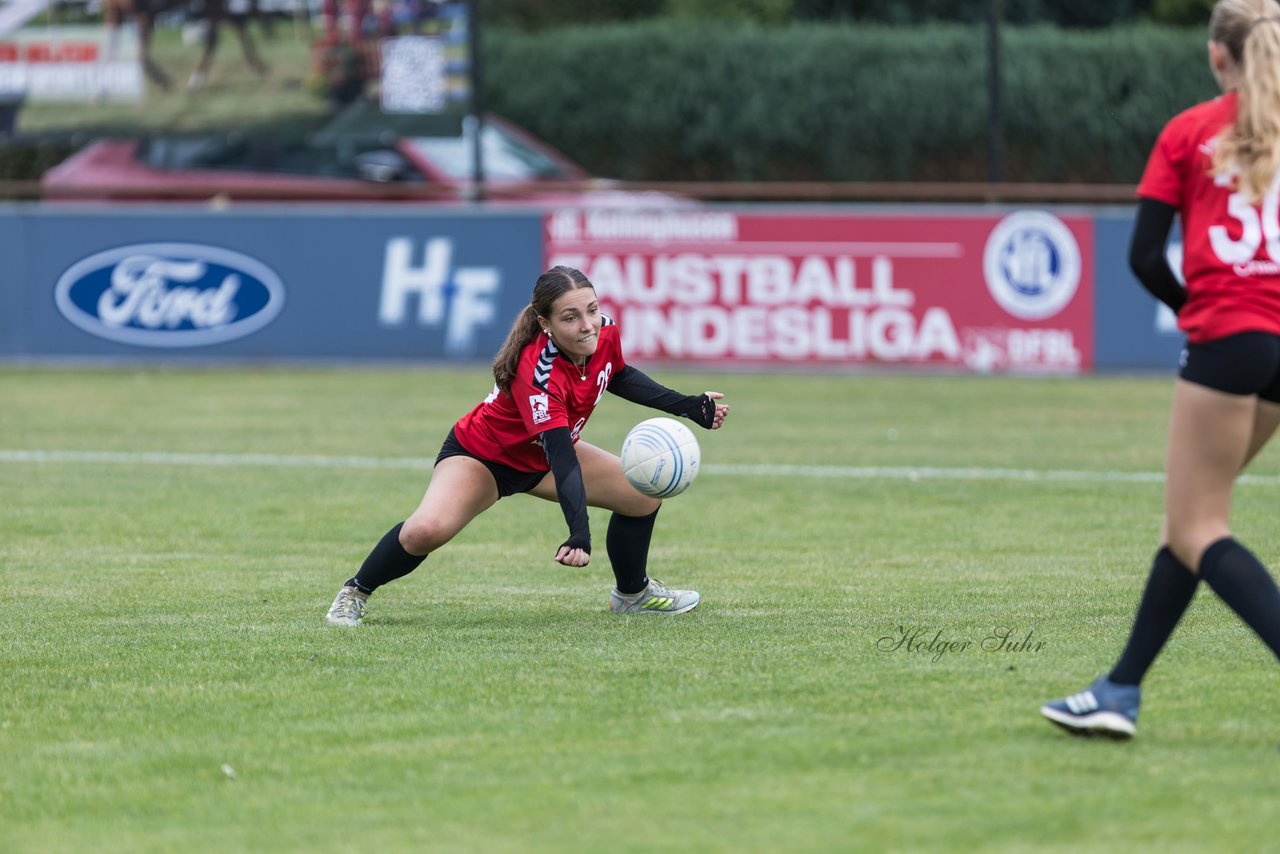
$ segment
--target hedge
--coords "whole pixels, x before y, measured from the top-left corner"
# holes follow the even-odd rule
[[[992,5],[988,0],[788,0],[483,0],[482,12],[485,22],[525,29],[639,20],[644,18],[686,16],[724,21],[747,20],[763,23],[784,23],[790,20],[853,20],[865,23],[911,25],[937,21],[968,23],[984,21]],[[999,0],[1003,21],[1013,24],[1054,24],[1068,27],[1099,28],[1140,19],[1177,24],[1206,23],[1213,0]]]
[[[766,28],[743,24],[705,28],[665,20],[604,26],[563,28],[531,33],[495,28],[484,39],[484,84],[487,107],[524,125],[599,174],[634,180],[981,180],[987,175],[987,33],[982,25],[937,25],[910,28],[821,24]],[[1205,58],[1205,31],[1144,26],[1095,31],[1005,27],[1002,42],[1006,179],[1135,183],[1158,129],[1174,113],[1217,92]]]
[[[0,139],[0,180],[9,181],[36,181],[44,171],[60,162],[76,150],[82,142],[78,141],[74,142],[62,139],[25,139],[15,142]]]
[[[845,17],[862,21],[895,24],[918,24],[931,21],[974,22],[984,21],[989,13],[990,0],[852,0],[793,0],[792,13],[795,17],[835,19]],[[1103,27],[1132,20],[1139,15],[1153,14],[1152,0],[1000,0],[1002,18],[1006,23],[1021,24],[1047,23],[1070,27]]]

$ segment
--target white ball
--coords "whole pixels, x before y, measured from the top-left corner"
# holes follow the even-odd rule
[[[639,491],[650,496],[664,498],[675,496],[687,489],[697,475],[700,457],[700,447],[692,431],[684,424],[671,418],[657,417],[638,423],[628,434],[622,446],[621,457],[622,467],[627,480]]]

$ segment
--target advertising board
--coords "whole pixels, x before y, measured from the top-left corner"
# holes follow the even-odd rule
[[[503,341],[515,314],[526,304],[540,254],[540,217],[532,212],[472,216],[376,209],[281,210],[212,214],[206,210],[135,210],[98,213],[22,209],[0,216],[0,235],[21,235],[21,249],[9,258],[0,287],[6,292],[14,332],[0,338],[0,353],[60,356],[108,356],[135,359],[216,359],[220,357],[487,360]]]
[[[768,213],[709,210],[675,211],[561,210],[546,217],[546,262],[580,268],[595,284],[605,310],[619,322],[629,358],[759,366],[899,366],[984,372],[1080,373],[1091,369],[1093,356],[1093,229],[1089,218],[1032,210],[988,214]]]

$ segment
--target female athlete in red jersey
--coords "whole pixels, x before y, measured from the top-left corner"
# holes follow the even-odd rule
[[[730,409],[718,391],[687,397],[662,386],[623,361],[617,325],[601,314],[593,285],[576,269],[560,266],[543,273],[535,284],[531,304],[520,314],[492,366],[496,385],[490,395],[456,423],[444,443],[422,502],[408,519],[392,528],[373,549],[356,575],[345,583],[326,616],[329,625],[356,626],[361,622],[372,590],[414,570],[429,554],[444,545],[478,515],[505,496],[525,492],[561,505],[570,533],[553,558],[567,566],[587,566],[591,551],[587,504],[613,511],[605,541],[616,582],[609,601],[614,613],[682,613],[695,607],[700,599],[698,592],[669,589],[647,576],[647,557],[652,529],[661,501],[638,493],[624,477],[618,457],[578,439],[579,434],[606,391],[634,402],[691,419],[706,429],[720,429]]]
[[[1081,693],[1044,705],[1042,715],[1073,733],[1131,737],[1135,732],[1141,681],[1188,606],[1201,578],[1280,656],[1280,590],[1259,560],[1232,537],[1228,522],[1235,478],[1280,426],[1280,5],[1274,0],[1218,0],[1210,18],[1209,63],[1224,94],[1175,116],[1160,134],[1141,181],[1130,263],[1142,284],[1175,311],[1188,339],[1174,393],[1166,469],[1165,514],[1162,542],[1137,611],[1129,640],[1116,666]],[[1182,221],[1184,291],[1166,262],[1164,249],[1175,215]]]

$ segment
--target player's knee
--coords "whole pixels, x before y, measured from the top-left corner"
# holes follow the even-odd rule
[[[1224,524],[1203,524],[1193,526],[1171,527],[1168,538],[1168,546],[1182,563],[1198,574],[1198,565],[1201,557],[1206,549],[1215,542],[1230,535],[1230,529]]]
[[[637,493],[634,503],[626,509],[623,515],[634,517],[646,517],[654,514],[659,510],[662,505],[662,499],[642,495]]]
[[[452,533],[436,519],[428,517],[418,517],[414,516],[405,521],[401,528],[399,539],[402,547],[411,554],[427,554],[437,549],[451,538]]]

